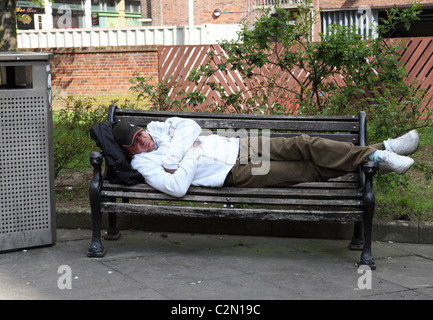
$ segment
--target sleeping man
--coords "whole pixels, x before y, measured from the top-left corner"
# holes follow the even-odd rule
[[[264,135],[249,138],[225,137],[215,134],[201,135],[202,129],[194,120],[172,117],[163,122],[150,122],[146,130],[129,123],[122,121],[116,123],[113,130],[115,141],[132,157],[131,166],[143,176],[147,184],[160,191],[175,197],[183,197],[191,186],[218,187],[226,186],[241,187],[264,187],[287,186],[304,182],[323,181],[341,176],[354,171],[363,163],[369,160],[374,162],[380,171],[404,174],[413,165],[414,160],[407,156],[418,150],[419,138],[417,131],[413,130],[398,138],[388,140],[369,146],[356,146],[351,143],[334,141],[326,138],[312,137],[304,134],[293,138],[269,138]]]

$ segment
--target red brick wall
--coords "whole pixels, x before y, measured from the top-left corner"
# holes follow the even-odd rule
[[[230,24],[239,23],[247,14],[248,7],[249,0],[194,0],[194,24],[198,25],[210,23],[221,24]],[[151,7],[152,26],[170,25],[183,26],[188,25],[188,0],[151,0],[147,2],[148,6],[142,10],[148,15],[148,8]],[[213,16],[214,9],[219,9],[223,12],[220,17],[217,18]]]
[[[248,12],[254,8],[255,0],[194,0],[194,23],[197,25],[210,23],[221,24],[228,24],[239,23],[244,18],[248,16]],[[156,26],[167,25],[180,25],[184,26],[188,24],[188,0],[147,0],[142,8],[144,16],[152,18],[152,25]],[[408,6],[412,0],[317,0],[313,0],[313,5],[316,10],[320,8],[325,9],[352,8],[357,8],[361,6],[367,6],[379,8],[391,7],[395,4],[399,6]],[[222,12],[221,16],[217,18],[213,16],[214,9],[220,9]],[[422,0],[422,4],[433,6],[433,0]]]
[[[247,17],[252,6],[253,1],[243,0],[222,0],[216,1],[204,0],[202,6],[198,8],[197,16],[199,16],[199,20],[203,23],[228,24],[234,24],[241,23],[241,20]],[[220,9],[221,15],[217,18],[213,16],[214,9]],[[248,6],[250,1],[251,8]]]
[[[139,73],[147,78],[152,77],[156,82],[158,78],[158,54],[156,46],[138,46],[136,47],[110,47],[49,49],[39,50],[46,52],[52,52],[55,56],[50,62],[51,66],[52,82],[53,104],[54,108],[60,107],[62,103],[58,98],[64,98],[71,95],[77,98],[91,97],[95,98],[97,103],[102,104],[108,104],[113,100],[119,100],[119,104],[126,99],[132,100],[136,97],[130,89],[131,85],[129,80],[134,77],[134,73]]]

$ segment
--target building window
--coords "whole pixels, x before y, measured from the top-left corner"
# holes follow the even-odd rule
[[[111,27],[109,28],[119,27],[119,18],[118,14],[103,13],[99,12],[101,13],[93,13],[92,16],[92,26],[95,27]]]
[[[140,14],[141,12],[141,8],[140,1],[125,1],[125,12],[128,13],[133,13]]]
[[[118,12],[118,8],[117,1],[115,0],[92,0],[91,3],[91,7],[92,11],[109,12]]]
[[[119,27],[118,8],[118,1],[114,0],[91,0],[92,18],[92,27]]]
[[[84,28],[84,10],[83,5],[81,0],[54,0],[54,2],[52,5],[53,28],[57,29],[68,28]]]
[[[361,7],[354,10],[345,10],[325,11],[321,13],[322,29],[322,33],[326,35],[329,31],[329,27],[332,25],[340,25],[349,27],[354,25],[357,27],[358,33],[365,38],[369,37],[371,33],[373,37],[377,37],[375,32],[379,21],[379,14],[378,10],[373,9],[365,7],[366,8]]]
[[[135,27],[140,26],[142,25],[139,19],[141,19],[141,5],[140,1],[125,1],[125,26],[130,27]]]
[[[92,27],[130,27],[139,26],[142,24],[138,21],[141,17],[141,5],[140,1],[125,1],[125,8],[124,17],[125,25],[119,25],[119,0],[92,0]]]

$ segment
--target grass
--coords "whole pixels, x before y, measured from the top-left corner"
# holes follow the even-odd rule
[[[416,165],[409,171],[405,174],[403,179],[392,188],[385,187],[375,180],[375,186],[376,204],[375,217],[380,219],[389,220],[401,220],[416,221],[433,222],[433,179],[426,178],[426,173],[416,169],[423,169],[423,167],[433,165],[433,128],[427,128],[419,130],[420,136],[420,146],[417,152],[412,155]],[[399,180],[395,177],[394,182]],[[425,165],[421,166],[422,162]]]

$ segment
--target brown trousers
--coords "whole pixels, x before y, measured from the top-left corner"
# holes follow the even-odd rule
[[[340,142],[318,137],[311,137],[307,135],[302,135],[292,138],[267,138],[258,137],[240,140],[240,157],[226,178],[224,186],[253,187],[263,187],[286,186],[304,182],[322,181],[341,176],[354,171],[363,163],[368,155],[377,150],[384,150],[384,144],[380,143],[370,146],[356,146],[352,143]]]

